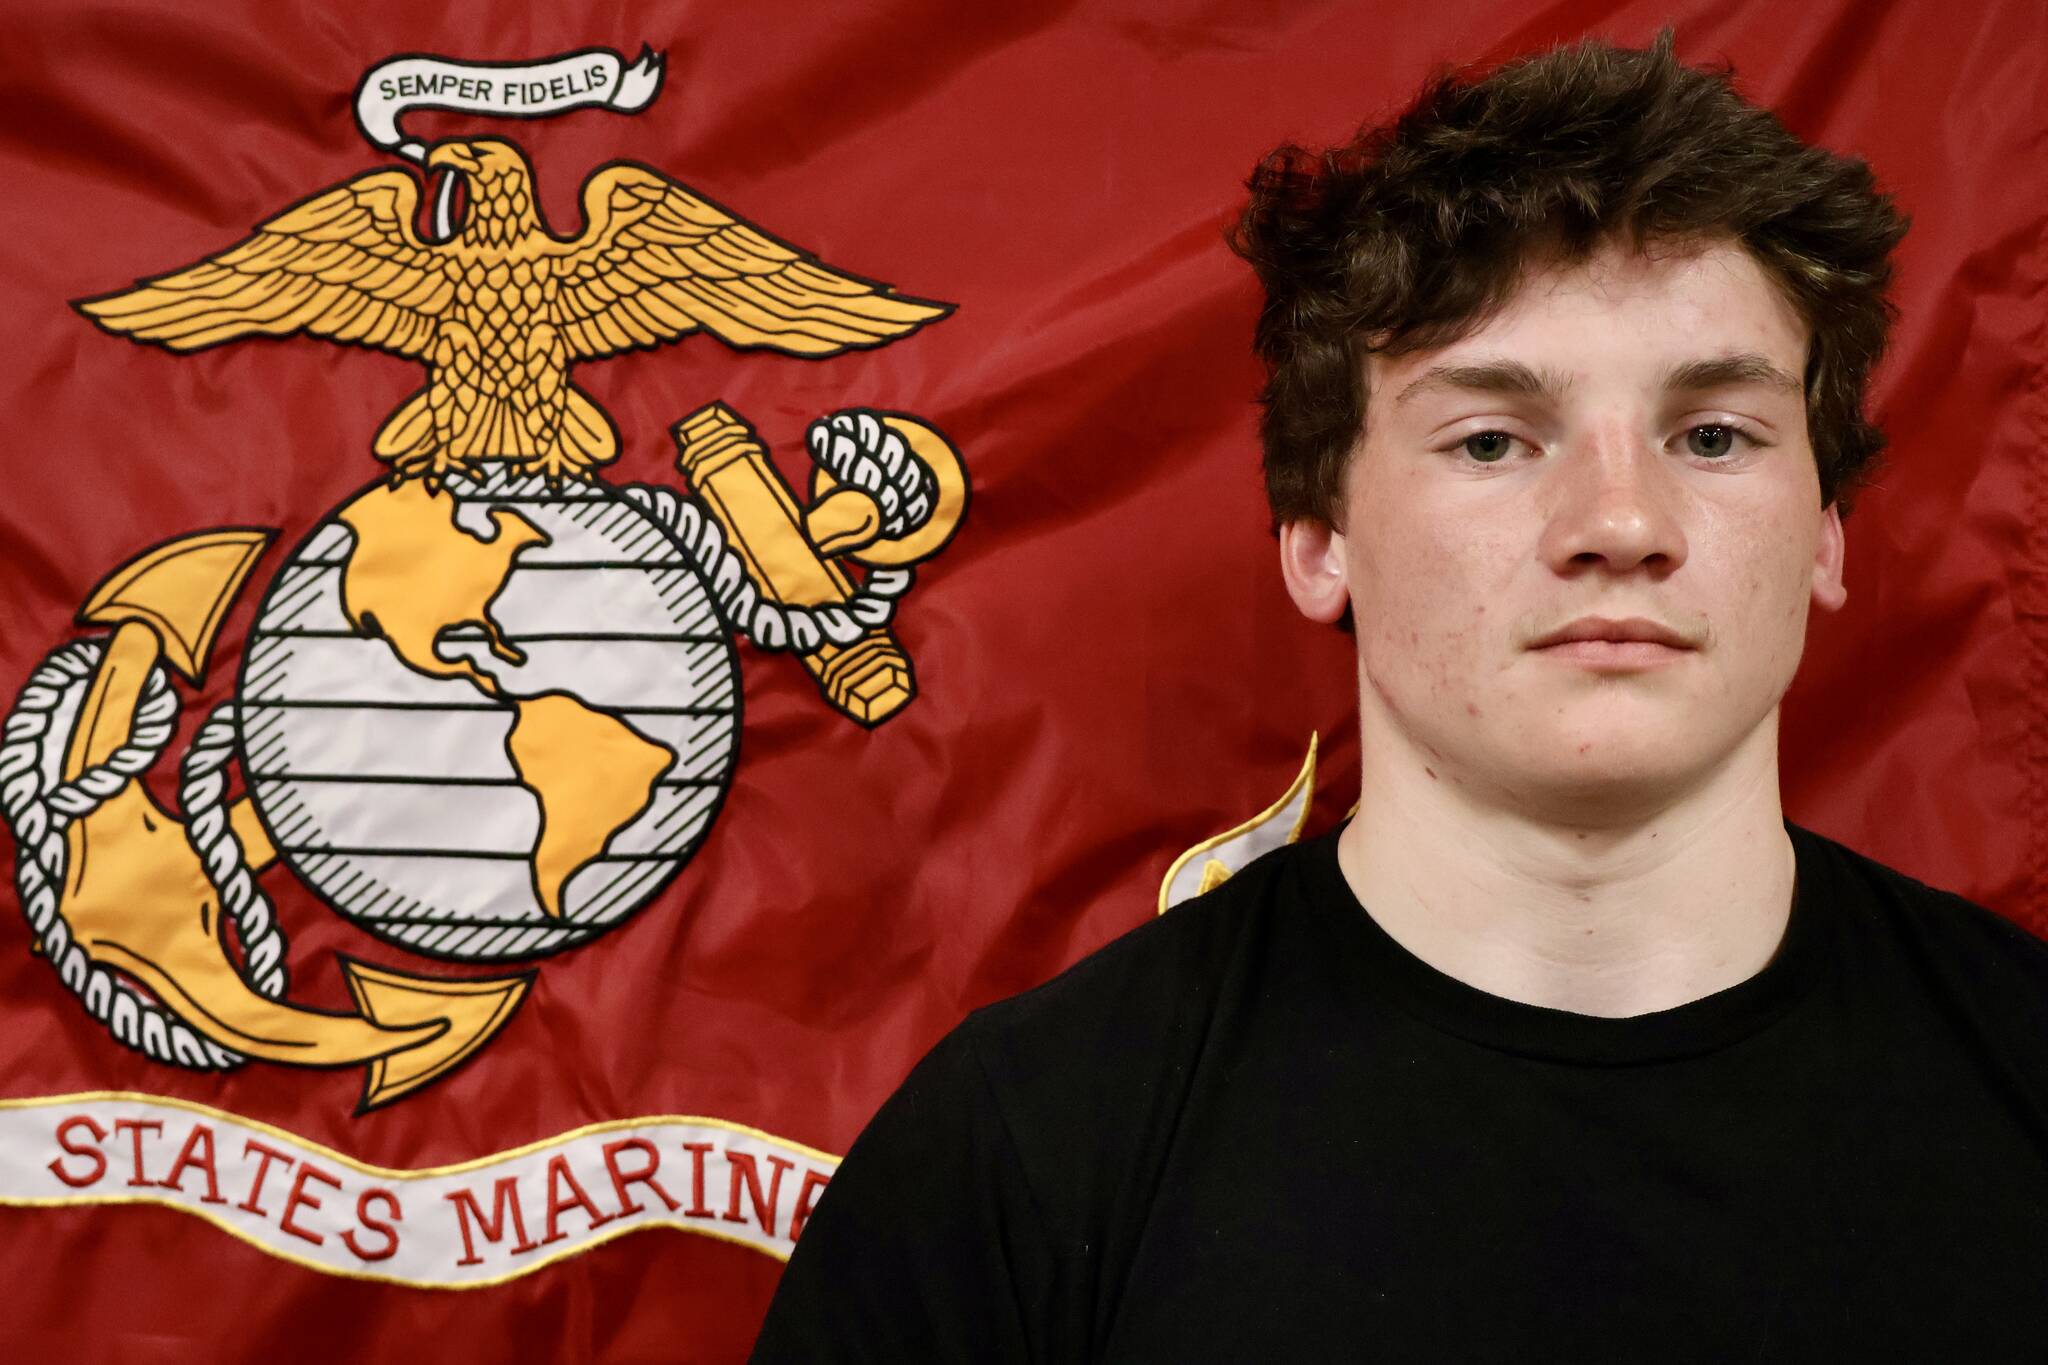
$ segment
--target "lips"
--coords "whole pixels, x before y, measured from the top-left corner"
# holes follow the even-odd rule
[[[1538,650],[1587,642],[1654,645],[1683,650],[1697,649],[1695,641],[1668,626],[1648,618],[1636,617],[1621,619],[1598,617],[1584,617],[1537,639],[1530,647]]]

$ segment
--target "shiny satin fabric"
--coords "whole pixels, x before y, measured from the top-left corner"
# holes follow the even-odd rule
[[[1682,60],[1734,62],[1740,86],[1807,138],[1864,157],[1915,224],[1899,256],[1897,339],[1874,392],[1890,462],[1848,521],[1848,610],[1817,621],[1782,723],[1787,816],[2048,933],[2048,465],[2048,185],[2041,161],[2048,17],[2032,3],[1761,6],[1199,4],[576,7],[142,3],[9,6],[0,60],[0,159],[8,192],[1,263],[0,683],[11,698],[105,571],[144,547],[202,527],[271,526],[286,547],[374,477],[376,428],[419,384],[412,364],[306,339],[240,341],[185,357],[106,335],[68,305],[218,252],[308,193],[382,165],[349,116],[360,74],[399,51],[514,62],[590,46],[666,51],[668,88],[637,116],[591,111],[511,125],[447,113],[409,116],[427,136],[509,131],[533,160],[548,221],[574,233],[583,177],[614,158],[648,164],[838,267],[957,310],[905,342],[813,360],[726,348],[704,335],[577,370],[622,433],[611,480],[676,483],[668,426],[713,399],[746,413],[793,482],[808,419],[853,404],[920,414],[959,447],[974,483],[966,523],[907,598],[894,628],[918,675],[915,702],[871,731],[830,710],[794,661],[739,645],[745,707],[736,779],[705,845],[655,903],[605,939],[546,960],[518,1016],[474,1062],[407,1100],[357,1116],[352,1076],[258,1065],[213,1075],[166,1068],[114,1043],[65,991],[12,910],[0,935],[0,1099],[129,1090],[211,1105],[383,1167],[447,1166],[615,1118],[705,1115],[839,1154],[923,1051],[972,1008],[1034,985],[1147,917],[1174,855],[1264,807],[1293,775],[1312,731],[1326,756],[1309,831],[1341,817],[1357,774],[1348,640],[1297,617],[1280,588],[1257,475],[1252,279],[1222,241],[1253,160],[1281,140],[1329,142],[1394,109],[1440,63],[1495,60],[1591,32],[1635,44],[1672,22]],[[451,1293],[331,1276],[279,1260],[199,1219],[158,1207],[0,1208],[1,1355],[20,1360],[365,1359],[740,1360],[780,1271],[761,1251],[665,1229],[636,1232],[496,1286]],[[289,931],[293,1000],[349,1009],[338,952],[406,965],[277,869],[263,881]],[[226,664],[189,690],[174,754],[236,683]],[[253,594],[227,616],[218,650],[232,661],[250,631]]]

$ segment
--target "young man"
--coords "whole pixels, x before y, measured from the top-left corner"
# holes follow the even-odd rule
[[[1664,40],[1647,53],[1590,45],[1432,87],[1396,124],[1319,158],[1285,150],[1257,173],[1239,244],[1265,281],[1266,465],[1287,586],[1305,614],[1356,630],[1363,776],[1358,813],[1338,834],[1272,855],[1031,993],[973,1015],[920,1065],[855,1146],[805,1232],[770,1314],[756,1360],[1971,1360],[2048,1358],[2048,947],[1985,909],[1922,885],[1783,820],[1776,765],[1779,704],[1799,661],[1809,609],[1843,607],[1844,512],[1882,443],[1861,412],[1886,329],[1887,256],[1905,229],[1861,165],[1802,145],[1715,76],[1677,67]]]

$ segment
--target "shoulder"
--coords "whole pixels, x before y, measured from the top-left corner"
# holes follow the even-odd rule
[[[973,1012],[961,1027],[978,1053],[1004,1071],[999,1080],[1024,1081],[1028,1072],[1052,1067],[1066,1074],[1084,1063],[1091,1071],[1160,1063],[1194,1042],[1230,984],[1271,948],[1271,939],[1301,895],[1296,884],[1304,863],[1320,850],[1313,844],[1288,846],[1256,860],[1214,890],[1141,923],[1040,986]]]
[[[1250,991],[1302,898],[1300,878],[1319,850],[1312,844],[1281,849],[1254,862],[1218,888],[1132,929],[1045,984],[972,1013],[941,1048],[972,1053],[984,1100],[995,1107],[1055,1232],[1087,1241],[1085,1223],[1149,1184],[1148,1174],[1173,1135],[1220,1016],[1229,1019]]]
[[[2015,954],[2022,959],[2048,964],[2048,942],[2001,914],[1954,892],[1935,887],[1821,834],[1795,825],[1789,826],[1795,839],[1804,845],[1800,852],[1822,861],[1847,892],[1858,914],[1880,916],[1920,933],[1945,936],[1963,946]]]
[[[1283,850],[1241,871],[1221,888],[1134,929],[1035,990],[974,1012],[925,1056],[855,1141],[804,1231],[777,1292],[755,1359],[1076,1359],[1084,1357],[1146,1221],[1158,1177],[1217,1011],[1232,998],[1276,914],[1284,915],[1297,864],[1313,850]]]
[[[1824,868],[1842,924],[1850,931],[1849,951],[1878,947],[1902,955],[1919,975],[1979,1002],[2004,997],[2048,1030],[2048,943],[2008,917],[1953,892],[1937,888],[1822,835],[1792,825],[1802,859]]]

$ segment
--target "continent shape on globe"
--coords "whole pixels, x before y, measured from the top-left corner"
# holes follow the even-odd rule
[[[416,481],[370,489],[340,510],[339,518],[357,538],[343,575],[342,602],[351,624],[387,643],[403,664],[431,677],[461,679],[514,707],[516,718],[505,745],[519,779],[540,804],[541,820],[531,860],[535,894],[549,916],[560,917],[562,891],[576,871],[603,852],[610,839],[650,806],[658,779],[675,759],[667,748],[637,733],[626,723],[561,690],[530,697],[510,696],[496,677],[466,657],[443,658],[434,649],[443,632],[466,625],[482,629],[490,654],[513,665],[522,662],[521,652],[506,640],[489,611],[521,549],[549,543],[547,535],[516,511],[498,507],[489,513],[497,534],[488,539],[459,524],[453,497]]]

